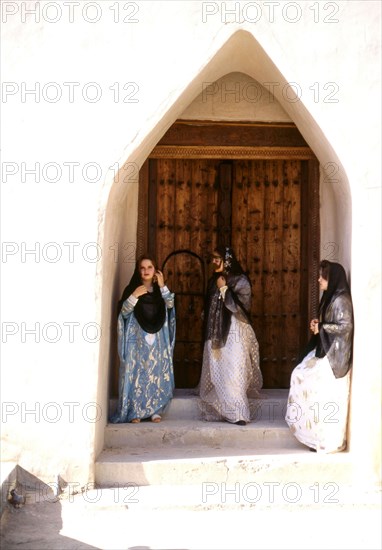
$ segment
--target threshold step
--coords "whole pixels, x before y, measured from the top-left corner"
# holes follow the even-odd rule
[[[171,449],[161,448],[138,448],[128,451],[124,449],[106,449],[100,454],[95,465],[95,479],[98,487],[113,487],[134,484],[138,486],[157,485],[168,485],[212,483],[246,483],[250,481],[261,483],[268,482],[277,483],[331,483],[334,479],[336,484],[351,482],[353,474],[353,464],[346,452],[329,455],[312,453],[303,445],[296,449],[265,449],[257,450],[245,448],[241,449],[221,449],[201,446],[197,448],[172,447]]]
[[[256,421],[265,420],[271,420],[277,418],[285,418],[289,389],[266,389],[261,391],[262,399],[254,399],[249,396],[250,406],[251,410]],[[200,400],[195,389],[175,389],[173,398],[169,403],[166,409],[165,414],[166,418],[171,419],[201,419],[201,407]],[[110,401],[110,413],[114,412],[117,406],[117,399],[113,397]]]
[[[239,447],[256,449],[274,446],[288,448],[296,448],[299,444],[290,431],[284,419],[275,419],[271,422],[265,421],[252,422],[243,427],[227,422],[209,422],[198,420],[178,420],[168,419],[164,416],[161,423],[153,423],[149,420],[134,424],[130,423],[122,424],[108,424],[105,429],[105,448],[128,446],[131,450],[136,447],[173,446],[210,446],[217,445],[224,448]]]
[[[302,512],[301,506],[317,509],[323,507],[332,509],[333,505],[367,507],[376,511],[380,509],[380,492],[376,487],[367,490],[363,487],[356,487],[352,485],[341,484],[337,486],[320,484],[311,485],[309,481],[305,483],[289,483],[281,482],[276,484],[264,483],[249,480],[245,483],[209,482],[193,485],[162,485],[136,486],[132,484],[124,486],[115,486],[111,488],[98,488],[87,492],[86,496],[89,508],[93,510],[98,507],[112,512],[122,506],[132,510],[142,511],[209,510],[241,510],[256,507],[256,509],[280,510],[287,506],[292,511]]]

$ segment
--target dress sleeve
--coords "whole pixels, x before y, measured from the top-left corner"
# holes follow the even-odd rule
[[[351,366],[352,360],[353,315],[351,299],[349,295],[344,294],[336,297],[326,310],[325,321],[319,324],[319,332],[320,340],[323,350],[327,356],[335,377],[340,378],[346,375]]]
[[[345,335],[351,332],[353,328],[352,308],[347,297],[340,296],[333,302],[332,309],[332,322],[327,322],[319,323],[319,329],[329,334],[336,335]]]
[[[137,304],[138,300],[132,293],[124,302],[122,306],[121,313],[124,319],[126,319],[130,313],[134,310],[135,305]]]
[[[232,280],[228,282],[228,286],[223,297],[225,306],[233,313],[237,313],[241,310],[240,306],[235,298],[236,297],[248,312],[250,310],[251,298],[251,287],[249,282],[247,278],[243,275],[239,277]]]
[[[166,285],[160,288],[162,296],[165,302],[168,309],[173,309],[174,305],[175,294],[170,292],[170,291]]]

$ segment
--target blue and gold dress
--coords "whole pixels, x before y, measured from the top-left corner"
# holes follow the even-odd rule
[[[172,398],[174,388],[173,355],[176,329],[174,300],[175,295],[165,286],[160,289],[160,299],[163,303],[163,320],[158,323],[151,323],[150,315],[155,317],[155,306],[150,306],[151,292],[144,297],[137,298],[131,294],[123,303],[118,319],[118,351],[120,360],[119,375],[119,401],[117,411],[111,418],[111,423],[126,423],[136,418],[141,419],[149,418],[155,414],[160,414]],[[146,301],[145,311],[138,316],[138,305],[142,299]]]

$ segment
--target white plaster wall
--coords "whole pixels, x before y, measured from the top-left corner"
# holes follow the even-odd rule
[[[179,117],[179,119],[198,120],[226,121],[275,122],[291,122],[290,118],[270,91],[270,87],[265,87],[246,74],[235,72],[226,75],[214,82],[204,82],[202,91]]]
[[[351,448],[365,476],[379,476],[380,339],[380,132],[380,4],[372,1],[339,1],[329,4],[340,7],[334,14],[321,3],[304,2],[273,4],[274,14],[259,1],[240,23],[239,14],[225,15],[222,2],[175,1],[165,2],[136,2],[114,22],[113,1],[94,2],[83,15],[83,1],[71,20],[66,7],[54,24],[54,10],[22,18],[22,7],[34,7],[35,2],[20,2],[16,14],[9,13],[11,3],[3,1],[2,82],[13,83],[14,94],[3,96],[3,190],[2,239],[15,253],[3,256],[2,314],[3,344],[2,399],[13,412],[2,425],[5,458],[18,460],[23,467],[50,480],[57,472],[70,481],[82,483],[92,479],[92,462],[102,447],[106,410],[110,345],[111,302],[121,285],[120,273],[130,274],[130,262],[114,262],[115,247],[135,242],[137,194],[138,185],[134,175],[113,183],[115,163],[140,166],[166,130],[203,91],[203,82],[213,82],[231,72],[242,72],[263,85],[270,82],[280,106],[295,123],[318,158],[326,177],[322,201],[334,200],[336,207],[322,212],[323,227],[322,244],[335,242],[338,259],[351,273],[356,325],[351,424]],[[22,178],[22,165],[57,163],[64,171],[58,182],[34,180],[33,175]],[[44,246],[52,241],[62,248],[62,258],[54,263],[41,256],[39,262],[21,254],[23,244]],[[23,81],[28,86],[56,82],[64,94],[55,102],[21,95]],[[22,322],[27,327],[57,323],[66,335],[55,343],[29,336],[22,338]],[[52,424],[47,415],[22,415],[22,403],[45,405],[53,401],[62,409],[62,419]],[[100,342],[86,342],[80,330],[90,322],[103,328]],[[83,418],[84,406],[97,401],[103,415],[96,423]],[[81,171],[89,162],[98,165],[101,175],[93,180]],[[90,243],[99,242],[101,259],[92,262]],[[65,323],[77,323],[74,341],[69,342]],[[72,182],[63,163],[78,162]],[[67,413],[67,402],[77,403],[72,423]],[[66,82],[79,83],[70,99]],[[78,243],[71,259],[65,242]],[[91,92],[102,90],[100,101],[91,102]],[[4,341],[4,328],[16,331]],[[4,161],[7,173],[13,169],[18,172],[4,179]],[[291,82],[300,97],[293,96]],[[236,3],[239,12],[244,3]]]

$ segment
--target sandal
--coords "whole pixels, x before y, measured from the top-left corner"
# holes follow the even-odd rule
[[[151,420],[152,422],[157,423],[161,422],[161,416],[157,414],[153,414],[155,415],[152,415]]]
[[[131,420],[131,423],[140,423],[140,419],[139,418],[135,418]]]

